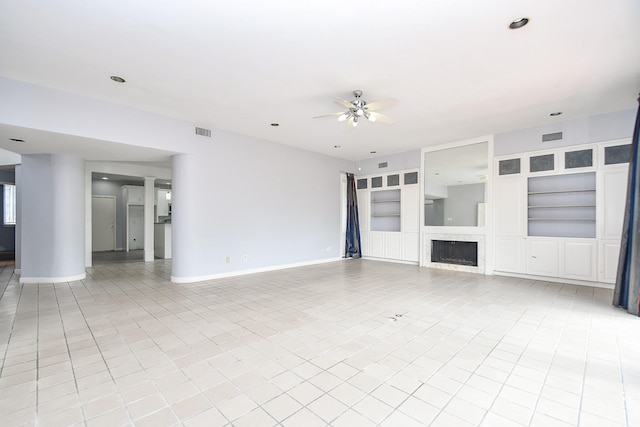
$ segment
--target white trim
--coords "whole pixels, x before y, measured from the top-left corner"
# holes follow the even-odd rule
[[[382,262],[387,262],[418,266],[420,264],[416,261],[411,261],[395,259],[387,258],[372,257],[368,256],[363,256],[362,259],[373,261]]]
[[[615,285],[607,283],[599,282],[595,282],[571,279],[559,277],[554,277],[538,276],[526,274],[515,273],[494,271],[493,274],[495,275],[511,277],[541,281],[575,285],[607,289],[614,289]]]
[[[265,267],[216,274],[200,276],[180,277],[171,276],[171,282],[176,283],[188,283],[219,279],[252,274],[274,271],[285,269],[307,266],[320,264],[339,261],[343,261],[343,258],[328,258],[326,259],[314,260],[297,263],[287,264]]]
[[[74,276],[58,277],[20,277],[19,283],[29,284],[50,283],[55,283],[70,282],[75,281],[82,280],[86,278],[86,272],[79,275]]]
[[[21,273],[21,269],[14,269],[14,273],[18,275],[22,274]]]

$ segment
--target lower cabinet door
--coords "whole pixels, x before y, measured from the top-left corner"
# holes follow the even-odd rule
[[[526,263],[527,273],[529,274],[553,277],[558,277],[559,270],[558,266],[559,262],[558,257],[558,241],[554,239],[537,239],[527,238],[527,244]]]
[[[362,256],[370,256],[369,241],[369,232],[361,232],[360,236],[361,242],[361,250]]]
[[[605,241],[600,243],[600,265],[598,278],[600,282],[609,283],[615,283],[617,274],[620,250],[620,240],[616,241]]]
[[[521,237],[497,237],[495,241],[495,270],[504,272],[521,273],[525,272],[524,262],[525,258],[525,246],[526,240]]]
[[[401,233],[397,232],[386,232],[385,235],[385,248],[386,250],[384,256],[386,258],[399,260],[402,259],[402,237]]]
[[[402,233],[402,260],[409,261],[418,262],[419,258],[419,233]]]
[[[385,255],[385,239],[384,232],[369,232],[369,256],[383,258]]]
[[[595,240],[585,239],[579,240],[560,240],[560,277],[581,280],[596,281],[598,269],[597,262],[597,245]]]

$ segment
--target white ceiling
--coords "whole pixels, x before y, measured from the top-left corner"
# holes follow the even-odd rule
[[[496,0],[481,2],[476,0],[334,1],[248,0],[216,1],[21,0],[0,2],[0,76],[54,88],[176,117],[204,127],[223,129],[348,159],[366,158],[373,149],[379,156],[455,140],[525,128],[578,117],[634,108],[640,87],[640,3],[636,0]],[[353,89],[362,89],[368,102],[386,98],[399,99],[395,107],[382,111],[398,121],[393,125],[365,122],[353,130],[333,119],[311,118],[342,110],[332,102],[334,96],[350,99]],[[509,22],[523,16],[530,17],[530,24],[520,30],[508,30]],[[110,75],[124,76],[126,84],[112,83]],[[555,111],[565,112],[561,117],[549,117]],[[122,145],[110,148],[125,152]]]

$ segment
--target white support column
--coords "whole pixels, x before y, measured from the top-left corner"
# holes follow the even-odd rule
[[[144,262],[154,261],[154,187],[155,177],[145,177],[144,180]]]

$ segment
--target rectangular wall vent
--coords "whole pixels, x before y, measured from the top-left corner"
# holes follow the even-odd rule
[[[195,127],[195,133],[198,135],[207,137],[211,137],[211,130],[209,129],[199,127]]]
[[[556,133],[543,134],[542,137],[542,142],[549,142],[553,141],[562,140],[563,138],[563,132],[554,132]]]
[[[388,164],[387,162],[383,162],[378,164],[378,168],[385,168],[389,165]]]

